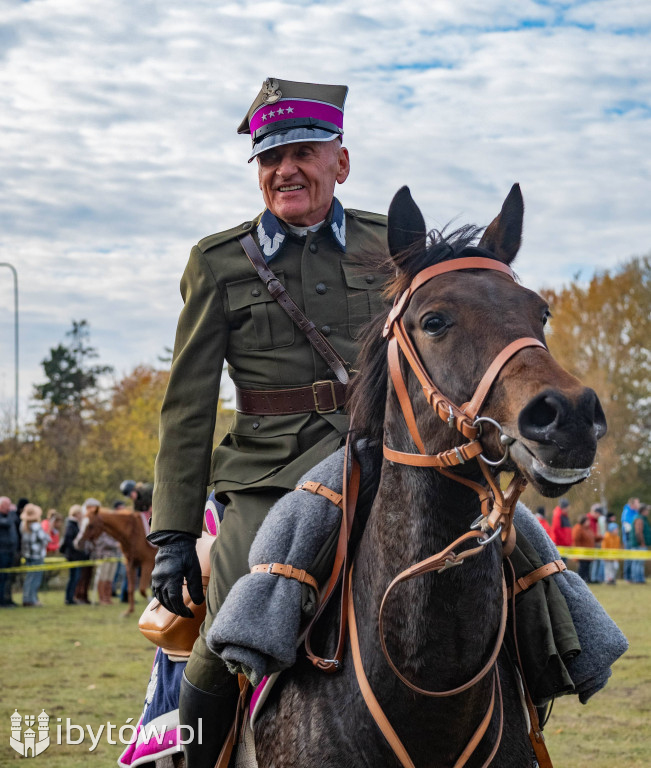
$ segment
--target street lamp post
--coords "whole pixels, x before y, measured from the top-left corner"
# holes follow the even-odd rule
[[[15,417],[14,431],[17,436],[18,432],[19,398],[19,324],[18,301],[18,277],[17,272],[14,266],[7,262],[0,262],[0,267],[7,267],[12,271],[14,284],[14,297],[15,335],[14,339],[15,353]]]

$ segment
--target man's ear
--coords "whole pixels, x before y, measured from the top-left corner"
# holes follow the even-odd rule
[[[340,184],[344,183],[348,176],[350,171],[350,161],[348,149],[342,145],[338,151],[339,170],[336,177],[336,181]]]
[[[261,170],[261,166],[257,155],[255,159],[257,165],[258,185],[260,190],[262,190]]]

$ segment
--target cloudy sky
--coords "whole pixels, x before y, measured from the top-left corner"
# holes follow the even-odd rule
[[[102,360],[122,375],[139,363],[154,364],[172,340],[180,306],[178,282],[192,245],[203,236],[238,224],[262,210],[254,164],[246,165],[250,141],[235,131],[266,76],[350,85],[344,124],[353,172],[338,194],[346,206],[385,212],[396,189],[407,183],[431,227],[449,222],[485,224],[494,217],[513,182],[521,183],[526,205],[525,236],[517,271],[529,287],[560,286],[579,273],[583,279],[651,249],[651,4],[646,0],[594,0],[570,2],[491,0],[191,0],[173,3],[163,0],[0,0],[0,262],[11,262],[19,272],[21,410],[24,414],[33,384],[43,378],[40,362],[64,337],[73,319],[87,319]],[[10,270],[0,267],[0,406],[13,411],[13,287]]]

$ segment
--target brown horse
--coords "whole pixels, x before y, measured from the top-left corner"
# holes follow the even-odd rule
[[[147,541],[145,530],[141,513],[128,510],[119,510],[113,511],[103,508],[89,514],[89,522],[80,541],[91,541],[95,539],[104,531],[118,541],[126,560],[128,587],[128,608],[125,615],[133,613],[135,606],[134,592],[135,588],[137,567],[141,569],[139,584],[139,590],[142,596],[147,597],[147,591],[149,587],[157,548]]]
[[[468,532],[475,520],[491,510],[480,499],[502,470],[513,474],[520,491],[526,479],[544,496],[557,496],[588,476],[598,441],[607,429],[598,397],[556,363],[545,347],[543,327],[551,313],[542,298],[518,284],[508,268],[519,250],[524,206],[518,185],[514,185],[499,214],[475,246],[481,230],[467,226],[446,238],[426,233],[423,217],[405,187],[395,196],[389,214],[391,294],[404,300],[392,314],[394,324],[402,323],[412,358],[423,364],[417,374],[402,346],[391,353],[391,324],[377,317],[364,336],[351,409],[355,431],[377,445],[379,474],[377,492],[355,555],[352,590],[362,663],[375,696],[409,756],[399,764],[427,768],[449,766],[523,768],[535,764],[513,670],[502,650],[490,674],[480,675],[498,645],[505,600],[500,536],[489,536],[491,526],[499,532],[500,503],[496,502],[489,532],[459,544],[447,557],[450,567],[401,582],[386,599],[379,629],[380,608],[388,586],[398,573],[440,551]],[[287,765],[302,768],[397,766],[398,760],[375,723],[360,692],[348,642],[343,669],[333,674],[319,674],[304,657],[286,676],[285,684],[276,686],[254,727],[259,768]],[[336,644],[336,620],[323,633],[322,648],[333,650]],[[446,265],[441,274],[418,282],[432,265]],[[497,682],[501,682],[503,707],[491,707]],[[439,471],[428,457],[444,455],[447,464]],[[403,682],[396,672],[410,683],[437,695],[421,695]],[[481,469],[485,459],[500,464],[498,469]],[[475,734],[479,735],[468,756],[461,757]]]

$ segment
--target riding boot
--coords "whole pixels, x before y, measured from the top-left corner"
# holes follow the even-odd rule
[[[234,719],[238,697],[237,684],[230,685],[216,693],[209,693],[194,686],[183,673],[179,695],[179,718],[181,726],[189,726],[193,728],[194,738],[189,739],[190,732],[188,728],[181,728],[182,737],[189,741],[184,746],[186,768],[214,768],[216,762]]]

